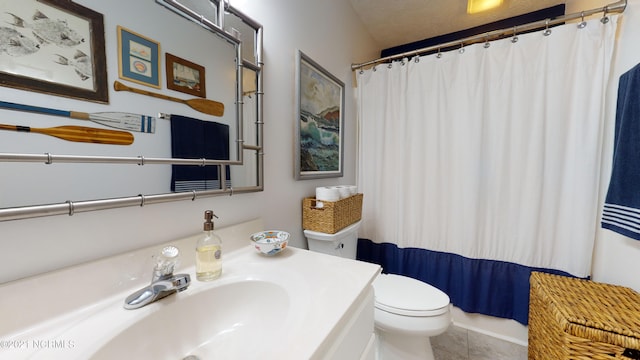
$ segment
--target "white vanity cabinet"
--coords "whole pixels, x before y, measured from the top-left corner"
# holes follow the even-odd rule
[[[363,296],[354,302],[349,312],[345,314],[344,321],[338,324],[332,333],[327,339],[328,344],[328,348],[318,359],[345,360],[351,360],[355,359],[366,360],[374,360],[375,356],[374,312],[374,296],[373,287],[370,285],[363,290]]]

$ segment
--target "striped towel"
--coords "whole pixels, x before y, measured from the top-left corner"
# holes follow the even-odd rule
[[[640,240],[640,63],[620,77],[616,113],[615,133],[612,172],[609,187],[605,201],[601,223],[602,227],[619,233],[636,240]]]
[[[229,126],[215,122],[201,120],[178,115],[171,115],[171,141],[173,158],[220,160],[228,160],[230,155],[229,144]],[[219,170],[220,166],[178,165],[172,165],[171,191],[177,192],[197,190],[209,190],[220,189]],[[226,170],[227,187],[231,187],[230,171],[229,166],[225,166]]]

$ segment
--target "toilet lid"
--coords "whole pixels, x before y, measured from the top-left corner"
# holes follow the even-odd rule
[[[381,274],[373,283],[375,298],[375,307],[382,310],[401,315],[412,316],[434,316],[447,312],[450,301],[449,297],[442,291],[424,282],[409,277],[391,274]]]

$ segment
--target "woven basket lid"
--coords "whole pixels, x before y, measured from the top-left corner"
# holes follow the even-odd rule
[[[629,288],[570,277],[533,272],[532,277],[532,286],[541,285],[538,291],[544,291],[545,295],[554,303],[554,309],[561,315],[563,328],[568,333],[577,336],[628,348],[640,349],[640,294]]]

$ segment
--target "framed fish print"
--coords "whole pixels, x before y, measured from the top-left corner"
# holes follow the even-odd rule
[[[297,103],[295,163],[295,175],[297,180],[343,176],[344,108],[344,83],[330,73],[303,53],[298,50],[297,61],[296,85]]]
[[[69,0],[0,0],[1,15],[0,30],[0,85],[14,88],[103,103],[109,103],[108,94],[103,15]]]
[[[131,31],[121,26],[117,26],[118,44],[118,52],[119,78],[155,88],[161,88],[161,75],[159,70],[160,58],[160,44],[153,40]]]

